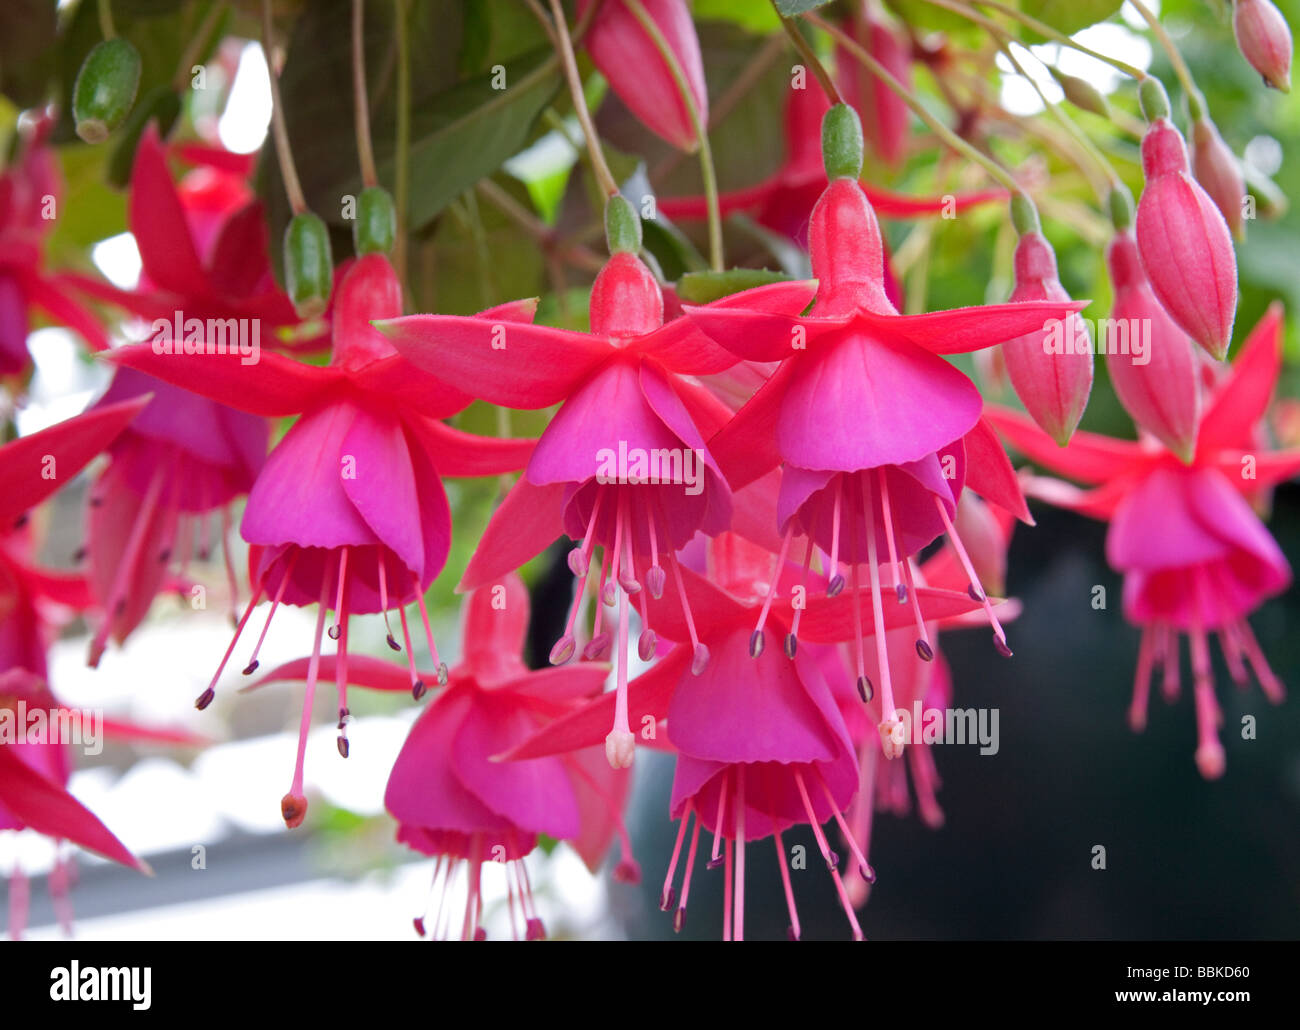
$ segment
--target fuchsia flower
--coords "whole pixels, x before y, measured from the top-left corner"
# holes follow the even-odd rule
[[[1261,76],[1265,84],[1286,93],[1290,91],[1290,73],[1293,45],[1289,26],[1279,9],[1269,0],[1233,0],[1233,24],[1235,36],[1241,53]]]
[[[1143,630],[1130,721],[1136,731],[1145,725],[1150,676],[1163,669],[1166,696],[1172,699],[1179,690],[1179,635],[1189,637],[1199,739],[1195,759],[1203,776],[1214,779],[1224,771],[1224,752],[1216,731],[1222,719],[1210,671],[1209,635],[1216,634],[1234,680],[1245,685],[1248,664],[1269,700],[1280,703],[1284,689],[1266,662],[1246,617],[1292,581],[1288,563],[1244,496],[1300,473],[1300,452],[1257,449],[1248,445],[1252,429],[1265,412],[1281,367],[1281,310],[1275,305],[1250,335],[1229,375],[1216,386],[1205,407],[1194,457],[1188,465],[1150,440],[1139,443],[1079,433],[1067,448],[1057,449],[1023,417],[1011,411],[991,410],[989,416],[1015,448],[1033,460],[1096,488],[1083,491],[1052,479],[1030,479],[1030,492],[1053,503],[1109,522],[1107,561],[1124,575],[1124,614]]]
[[[781,367],[710,444],[735,490],[785,462],[777,517],[784,550],[795,532],[810,533],[814,543],[828,553],[832,594],[845,585],[840,562],[847,562],[854,586],[865,563],[876,613],[875,641],[882,668],[883,736],[894,742],[901,729],[896,719],[881,616],[882,569],[890,571],[888,584],[905,604],[909,595],[910,557],[944,531],[963,552],[951,521],[962,489],[967,482],[987,498],[1023,514],[1023,502],[1001,448],[981,420],[982,400],[975,385],[939,354],[975,351],[1041,328],[1047,318],[1063,319],[1083,306],[1075,301],[1043,301],[969,308],[900,317],[883,292],[881,235],[869,202],[852,177],[832,180],[814,211],[809,233],[813,270],[819,282],[816,304],[807,317],[743,310],[686,309],[688,316],[716,341],[747,360],[782,361]],[[999,651],[1011,653],[991,607],[986,607]],[[968,569],[972,596],[987,602],[973,569]],[[901,754],[901,744],[886,742],[887,756]],[[916,647],[924,654],[930,649],[922,633]]]
[[[867,592],[855,589],[847,600],[808,595],[809,569],[783,563],[772,569],[770,551],[725,533],[713,541],[711,565],[717,584],[682,568],[682,595],[636,595],[645,622],[677,646],[628,687],[626,701],[608,693],[549,725],[505,756],[516,761],[557,754],[599,743],[614,707],[623,703],[644,739],[655,740],[659,723],[667,719],[667,740],[679,752],[670,813],[682,822],[661,898],[665,912],[676,905],[675,927],[683,926],[701,826],[714,835],[710,867],[726,865],[725,939],[743,939],[745,842],[772,836],[782,860],[782,874],[794,938],[800,928],[780,833],[799,823],[811,825],[856,937],[862,936],[822,824],[833,818],[847,834],[843,813],[858,787],[856,751],[823,670],[817,646],[788,649],[784,655],[751,647],[755,625],[769,621],[807,644],[829,645],[860,634],[861,607],[876,604]],[[929,620],[972,611],[978,604],[964,593],[917,588],[916,604]],[[910,625],[912,610],[890,605],[876,611],[876,624],[892,627]],[[694,820],[680,902],[672,883],[692,816]],[[696,638],[709,648],[710,664],[697,675],[688,675]],[[851,834],[847,842],[865,876],[873,877]],[[856,687],[863,702],[869,699],[871,687],[859,679]]]
[[[698,145],[697,133],[676,79],[654,39],[622,0],[604,0],[594,17],[583,44],[598,70],[605,76],[614,92],[647,128],[677,148],[692,152]],[[708,124],[708,97],[699,42],[686,0],[640,0],[646,12],[659,31],[680,68],[702,125]],[[579,0],[577,11],[582,18],[593,0]]]
[[[80,304],[70,286],[76,277],[46,271],[43,267],[43,249],[63,200],[63,185],[56,158],[47,141],[53,124],[51,119],[42,115],[23,133],[15,161],[0,174],[0,375],[19,374],[31,365],[27,347],[31,307],[37,307],[57,323],[75,330],[94,350],[107,347],[107,338],[95,317]]]
[[[1050,320],[1035,331],[1005,342],[1002,346],[1005,369],[1015,392],[1036,422],[1062,446],[1072,435],[1085,409],[1093,381],[1093,352],[1085,325],[1076,313],[1062,319]],[[1029,301],[1070,301],[1069,295],[1059,281],[1055,253],[1037,226],[1021,235],[1014,256],[1015,284],[1009,300],[1013,303]]]
[[[802,89],[791,88],[786,99],[783,124],[786,152],[785,161],[774,174],[752,187],[719,194],[719,206],[723,215],[738,211],[751,212],[759,223],[806,246],[809,215],[827,185],[821,154],[821,121],[831,105],[823,92],[812,84]],[[943,197],[927,198],[898,193],[865,183],[861,187],[879,214],[886,217],[912,218],[944,211],[947,200]],[[659,198],[658,209],[670,219],[704,219],[708,211],[704,196]],[[953,212],[1006,198],[1006,191],[999,188],[952,195]],[[899,294],[891,273],[886,266],[887,291],[896,305]]]
[[[440,382],[470,384],[478,397],[509,407],[540,408],[564,402],[542,435],[523,475],[493,516],[470,563],[461,590],[481,586],[522,565],[564,533],[578,543],[568,562],[579,582],[564,633],[550,655],[556,665],[567,661],[576,649],[575,626],[597,546],[602,549],[597,593],[609,605],[618,600],[617,634],[619,697],[625,697],[628,630],[628,597],[641,589],[640,575],[656,597],[663,592],[667,574],[659,562],[663,554],[681,590],[675,553],[699,530],[711,535],[729,527],[731,494],[704,442],[731,414],[713,395],[684,377],[726,370],[737,358],[708,341],[687,319],[663,323],[663,294],[648,268],[633,253],[615,252],[592,286],[589,334],[532,325],[493,325],[488,321],[436,315],[412,315],[383,325],[394,346],[414,365]],[[765,286],[716,301],[713,308],[741,305],[779,312],[802,310],[812,295],[809,284],[794,282]],[[621,767],[631,763],[634,741],[621,707],[609,740],[610,762]],[[612,635],[601,630],[601,610],[585,657],[604,655]],[[669,456],[662,476],[634,463],[656,455]],[[694,664],[700,670],[708,660],[708,650],[697,643]],[[646,637],[641,646],[652,653],[654,637]]]
[[[1190,339],[1155,299],[1141,264],[1136,240],[1131,230],[1118,230],[1107,248],[1107,259],[1114,295],[1110,322],[1128,327],[1128,354],[1108,349],[1107,367],[1118,398],[1136,423],[1179,456],[1189,460],[1194,455],[1201,400],[1200,359]],[[1133,345],[1138,332],[1145,336],[1145,353],[1138,355]]]
[[[854,105],[860,115],[867,144],[888,165],[895,166],[905,157],[908,143],[909,110],[903,100],[841,46],[837,51],[836,68],[845,93],[854,100]],[[902,84],[911,91],[911,50],[909,41],[881,16],[874,3],[858,3],[846,29],[857,42]]]
[[[1137,207],[1135,230],[1141,261],[1155,295],[1174,321],[1215,359],[1223,359],[1230,344],[1237,300],[1237,271],[1230,230],[1214,201],[1189,173],[1188,153],[1182,136],[1166,116],[1153,119],[1142,141],[1143,168],[1146,182]]]
[[[615,833],[622,839],[623,858],[615,874],[633,881],[639,876],[621,815],[629,784],[628,773],[609,768],[598,739],[583,751],[522,762],[502,762],[494,757],[517,746],[547,722],[575,709],[602,689],[609,667],[596,662],[531,672],[519,657],[529,620],[529,597],[520,579],[514,575],[473,592],[465,604],[463,661],[447,674],[445,687],[421,714],[393,766],[384,805],[399,823],[397,840],[436,859],[434,888],[442,886],[432,930],[440,938],[455,930],[447,900],[460,865],[467,870],[468,895],[460,933],[463,939],[483,940],[481,874],[483,867],[500,863],[506,878],[514,936],[539,940],[545,933],[534,903],[524,859],[542,835],[569,842],[593,872],[598,869]],[[353,685],[389,691],[405,691],[407,682],[389,664],[362,657],[353,659],[348,675]],[[304,659],[277,668],[257,683],[306,678],[309,661]],[[322,673],[331,674],[336,664],[322,657]],[[425,936],[425,918],[415,919],[416,931]]]
[[[234,408],[264,417],[302,415],[270,454],[249,495],[240,533],[252,546],[250,565],[254,593],[210,685],[196,703],[203,709],[214,699],[216,684],[253,610],[264,594],[272,598],[272,608],[245,672],[257,669],[257,654],[278,604],[319,605],[313,656],[318,661],[327,608],[336,614],[328,635],[339,642],[338,680],[340,730],[346,726],[347,625],[350,614],[399,612],[413,693],[418,698],[425,689],[415,670],[404,606],[417,603],[440,680],[447,674],[433,641],[423,595],[446,561],[450,543],[450,514],[440,475],[495,475],[521,467],[534,442],[478,438],[437,421],[466,407],[471,398],[455,390],[412,380],[409,368],[369,321],[401,313],[401,289],[392,267],[382,255],[370,255],[355,262],[337,289],[331,327],[333,350],[331,364],[320,368],[264,351],[257,365],[243,365],[238,355],[162,355],[146,344],[114,350],[112,360]],[[303,762],[316,676],[309,676],[293,785],[281,804],[288,824],[298,826],[307,808],[302,793]],[[533,305],[521,302],[484,313],[492,321],[532,317]],[[339,750],[346,756],[347,740],[342,736]],[[390,631],[389,646],[401,650]]]

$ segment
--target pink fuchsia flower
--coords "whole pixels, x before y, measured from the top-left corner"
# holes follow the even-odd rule
[[[153,322],[155,335],[178,320],[197,319],[206,327],[210,319],[242,321],[267,348],[278,345],[277,331],[293,329],[300,324],[289,298],[276,284],[271,268],[265,219],[260,204],[253,199],[231,210],[239,195],[227,179],[216,199],[188,186],[178,189],[169,171],[166,151],[151,124],[140,141],[132,172],[127,218],[140,252],[143,270],[139,288],[128,292],[86,276],[69,277],[84,294],[103,300]],[[321,332],[307,332],[292,344],[295,349],[316,350],[325,342]],[[221,215],[203,207],[215,201]]]
[[[1144,727],[1151,675],[1163,672],[1166,696],[1172,699],[1179,691],[1179,637],[1189,638],[1198,728],[1197,766],[1205,778],[1215,778],[1224,772],[1224,753],[1217,732],[1221,719],[1210,668],[1209,637],[1216,634],[1233,679],[1245,685],[1248,666],[1270,700],[1280,703],[1284,688],[1269,666],[1248,623],[1248,615],[1291,582],[1291,567],[1244,497],[1300,473],[1300,452],[1259,450],[1244,444],[1253,425],[1264,415],[1281,367],[1281,310],[1275,305],[1251,334],[1232,370],[1208,399],[1193,461],[1188,465],[1151,441],[1139,443],[1080,433],[1066,449],[1056,450],[1021,415],[991,410],[990,417],[1014,446],[1028,457],[1094,488],[1086,491],[1044,477],[1030,479],[1030,492],[1052,503],[1110,522],[1106,555],[1111,566],[1124,574],[1124,615],[1143,630],[1130,721],[1135,731]]]
[[[675,76],[652,35],[622,0],[605,0],[595,14],[583,43],[588,53],[613,90],[638,119],[653,132],[677,148],[691,152],[699,145],[694,122]],[[708,124],[708,97],[698,37],[685,0],[641,0],[642,6],[675,59],[686,82],[700,125]],[[577,9],[580,19],[592,5],[592,0],[579,0]]]
[[[684,377],[723,371],[738,359],[707,339],[685,318],[663,323],[663,294],[648,268],[635,254],[619,250],[607,262],[592,287],[589,334],[532,325],[496,325],[480,320],[434,315],[407,316],[381,326],[396,347],[410,362],[438,381],[471,384],[478,397],[508,407],[541,408],[564,402],[541,437],[524,473],[493,516],[468,567],[461,589],[478,587],[525,563],[564,533],[577,543],[568,562],[579,582],[563,634],[550,655],[560,665],[575,654],[577,620],[589,579],[597,572],[597,595],[619,609],[613,633],[603,631],[601,608],[584,657],[600,657],[615,637],[618,656],[618,697],[626,696],[629,598],[645,582],[652,594],[661,595],[668,579],[661,557],[681,590],[676,552],[699,531],[712,535],[729,527],[731,495],[704,442],[729,418],[731,412],[704,389]],[[721,299],[712,307],[749,306],[762,310],[794,312],[806,306],[813,292],[810,284],[783,281]],[[620,707],[608,744],[611,763],[626,767],[633,759],[634,740]],[[651,455],[670,455],[669,467],[653,473],[647,463]],[[697,646],[694,663],[699,670],[708,662],[708,649]],[[592,563],[597,547],[603,552],[599,564]]]
[[[104,614],[90,646],[89,665],[97,666],[110,635],[120,646],[148,612],[157,593],[184,575],[197,542],[199,560],[207,560],[212,548],[212,522],[219,518],[217,537],[223,551],[232,604],[239,593],[229,541],[232,501],[249,491],[265,460],[270,428],[266,419],[209,400],[130,368],[118,368],[100,406],[147,395],[152,398],[133,423],[109,448],[110,464],[96,480],[89,493],[86,545],[89,581]]]
[[[1122,352],[1107,346],[1107,363],[1111,381],[1120,400],[1134,421],[1177,455],[1189,459],[1195,454],[1201,395],[1199,351],[1154,297],[1140,261],[1137,243],[1131,229],[1119,229],[1107,248],[1107,262],[1114,294],[1110,324],[1127,327],[1129,346]],[[1133,345],[1137,333],[1146,338],[1141,355]]]
[[[1146,182],[1137,207],[1135,230],[1140,257],[1154,294],[1176,323],[1215,359],[1223,359],[1230,345],[1237,300],[1237,270],[1230,229],[1212,198],[1190,174],[1187,150],[1182,135],[1165,116],[1153,118],[1142,141],[1143,168]]]
[[[63,184],[54,153],[47,141],[53,120],[43,115],[31,122],[21,136],[15,161],[0,173],[0,375],[21,374],[30,364],[27,343],[32,308],[38,308],[51,319],[76,331],[94,350],[107,347],[107,337],[97,319],[77,300],[71,277],[44,269],[43,253],[45,241],[54,226],[63,198]]]
[[[864,133],[868,147],[889,165],[895,166],[907,155],[909,111],[902,99],[840,46],[835,65],[845,94],[850,97],[861,118]],[[902,84],[911,90],[911,45],[882,14],[874,2],[857,4],[847,29],[857,42]]]
[[[1093,381],[1093,349],[1085,325],[1077,313],[1062,319],[1050,319],[1035,331],[1005,342],[1002,347],[1005,370],[1015,391],[1035,422],[1063,446],[1073,433],[1085,409]],[[1042,234],[1032,207],[1019,206],[1030,215],[1026,223],[1017,226],[1022,231],[1014,256],[1014,287],[1009,300],[1013,303],[1029,301],[1070,301],[1059,279],[1054,251]]]
[[[524,861],[542,835],[569,842],[594,873],[599,867],[615,834],[622,839],[623,856],[615,875],[632,881],[639,876],[621,814],[630,780],[626,771],[610,769],[599,742],[573,753],[521,762],[498,761],[497,756],[517,746],[544,725],[599,694],[609,673],[607,664],[589,663],[531,672],[520,657],[529,618],[529,597],[520,579],[515,575],[472,592],[464,607],[463,661],[448,673],[446,685],[417,720],[394,765],[385,796],[385,806],[398,822],[397,840],[437,860],[433,887],[442,889],[431,929],[422,917],[415,921],[418,933],[444,937],[458,929],[446,902],[460,867],[465,867],[469,893],[458,933],[465,939],[483,939],[481,873],[484,866],[504,869],[514,934],[532,940],[543,936]],[[405,691],[406,680],[388,663],[357,657],[347,672],[354,685],[389,691]],[[260,682],[306,679],[308,660],[298,660],[271,672]],[[324,674],[333,671],[330,658],[322,658]]]
[[[1290,91],[1290,70],[1293,47],[1290,29],[1280,10],[1269,0],[1235,0],[1233,7],[1233,24],[1235,36],[1241,53],[1261,76],[1266,85],[1286,93]]]
[[[806,532],[830,557],[830,590],[835,593],[846,583],[840,564],[846,560],[855,583],[864,564],[879,620],[882,583],[907,603],[909,557],[944,531],[958,543],[951,520],[966,479],[988,498],[1023,514],[1023,500],[1002,450],[980,418],[983,401],[973,383],[939,355],[989,347],[1040,328],[1046,319],[1063,319],[1082,307],[1081,303],[1046,301],[968,308],[914,316],[900,316],[884,295],[879,227],[868,201],[856,182],[847,176],[832,180],[814,211],[810,231],[813,270],[819,282],[816,304],[806,317],[742,310],[686,309],[687,315],[720,344],[749,361],[782,361],[781,367],[710,444],[736,490],[785,462],[777,522],[787,544],[794,532]],[[887,661],[882,661],[882,698],[887,715],[880,732],[892,738],[897,726]],[[986,610],[1000,651],[1010,652],[990,605]],[[969,590],[976,599],[987,600],[971,569]],[[876,647],[883,654],[883,627],[876,625]],[[888,746],[891,758],[902,749]]]
[[[710,865],[726,865],[729,883],[725,936],[743,938],[745,841],[773,836],[785,864],[781,833],[798,823],[812,826],[857,937],[861,934],[821,824],[832,819],[844,828],[843,812],[857,787],[855,750],[820,665],[818,648],[787,646],[796,637],[806,644],[835,644],[861,632],[862,608],[873,603],[865,590],[835,600],[807,593],[809,571],[791,563],[772,567],[770,551],[725,533],[713,542],[711,566],[719,585],[682,568],[682,595],[637,595],[644,622],[677,646],[628,686],[625,710],[644,740],[656,740],[665,719],[667,741],[679,754],[671,814],[682,822],[661,899],[665,911],[676,907],[675,926],[683,925],[701,825],[714,836]],[[514,760],[564,753],[600,742],[615,708],[625,702],[607,693],[549,725],[505,756]],[[918,589],[917,602],[931,618],[975,610],[978,604],[964,593]],[[766,621],[785,633],[786,652],[754,647],[755,625]],[[692,815],[694,820],[680,901],[672,885]],[[879,615],[887,627],[908,625],[912,612],[890,604]],[[705,644],[711,656],[707,668],[690,674],[695,639]],[[787,870],[782,873],[794,936],[798,937],[799,923]],[[872,685],[859,679],[856,687],[863,702],[871,696]],[[850,843],[856,859],[866,869],[865,857]],[[780,583],[770,583],[779,568]]]
[[[391,266],[381,254],[356,260],[337,290],[331,325],[333,352],[330,365],[321,368],[264,351],[257,365],[244,365],[238,356],[160,354],[146,344],[112,352],[113,361],[257,416],[301,415],[271,453],[250,492],[240,533],[253,547],[249,557],[254,593],[210,685],[196,702],[201,709],[213,700],[216,685],[251,614],[264,595],[272,599],[272,608],[245,672],[257,669],[257,654],[278,604],[319,607],[313,654],[319,660],[327,609],[336,614],[328,636],[339,641],[338,681],[340,723],[346,724],[347,623],[351,614],[399,612],[413,693],[419,698],[425,688],[414,667],[404,607],[417,603],[440,680],[445,676],[424,605],[424,592],[445,564],[450,544],[450,511],[440,475],[497,475],[524,465],[534,441],[484,439],[463,433],[438,421],[468,405],[469,395],[412,378],[410,369],[369,321],[401,313],[401,287]],[[293,784],[282,805],[287,823],[298,826],[307,808],[302,793],[303,760],[316,679],[309,678]],[[524,302],[484,313],[493,322],[531,318],[533,306]],[[402,650],[390,630],[389,647]]]

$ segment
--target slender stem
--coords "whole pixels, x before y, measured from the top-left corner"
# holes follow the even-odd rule
[[[707,219],[711,266],[714,271],[722,271],[724,267],[723,242],[717,180],[707,129],[689,82],[681,65],[658,26],[651,18],[640,0],[624,0],[624,5],[633,15],[651,38],[674,78],[682,101],[686,108],[699,144],[699,156],[706,200]]]
[[[352,0],[352,62],[354,93],[354,116],[357,148],[363,186],[367,188],[375,186],[378,182],[371,142],[368,95],[366,77],[364,47],[364,0]]]
[[[811,69],[831,103],[838,104],[844,102],[833,80],[794,22],[782,16],[773,2],[774,9],[776,9],[783,28],[807,67]]]
[[[1181,53],[1156,16],[1142,0],[1130,0],[1131,4],[1148,24],[1153,34],[1166,54],[1188,98],[1189,106],[1192,110],[1193,117],[1197,117],[1204,108],[1204,100]]]
[[[805,12],[802,17],[827,32],[853,56],[900,97],[915,114],[951,148],[984,168],[993,179],[1013,193],[1021,190],[1009,171],[947,127],[917,100],[888,70],[849,35],[811,12]]]
[[[394,182],[394,201],[396,212],[396,233],[394,245],[394,266],[401,278],[405,281],[407,241],[407,221],[409,202],[410,128],[411,110],[411,67],[408,16],[408,0],[396,0],[397,67],[395,165]]]
[[[616,196],[619,191],[618,184],[607,164],[586,103],[565,16],[559,0],[550,0],[550,5],[555,24],[555,30],[559,45],[560,58],[569,87],[576,114],[583,130],[591,160],[593,170],[602,191],[608,196]]]
[[[111,10],[111,0],[98,0],[97,7],[98,18],[100,26],[101,34],[105,40],[115,38],[116,33]]]
[[[272,129],[278,161],[287,197],[294,215],[301,214],[308,209],[294,163],[289,141],[278,77],[274,64],[272,44],[271,0],[262,0],[262,46],[267,65],[272,97]]]
[[[996,10],[1031,29],[1035,32],[1061,45],[1070,47],[1111,66],[1136,80],[1147,78],[1147,73],[1125,62],[1089,48],[1027,14],[996,0],[975,0],[978,5]],[[946,0],[927,0],[927,2],[943,7],[968,17],[977,14],[966,5],[950,3]]]
[[[212,6],[181,56],[172,84],[173,91],[180,93],[186,89],[187,82],[210,36],[225,13],[227,6],[225,2],[216,2]]]
[[[1111,188],[1121,186],[1121,180],[1117,173],[1084,132],[1060,110],[1056,104],[1050,101],[1036,81],[1027,73],[1012,51],[1007,37],[999,33],[996,37],[1001,51],[1016,72],[1030,84],[1048,112],[1052,115],[1102,172]],[[1091,181],[1100,199],[1105,200],[1106,194],[1095,183],[1084,168],[1080,166],[1080,172]]]

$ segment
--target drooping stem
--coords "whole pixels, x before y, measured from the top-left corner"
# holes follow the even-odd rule
[[[945,144],[986,170],[993,179],[1010,191],[1017,192],[1020,188],[1010,172],[990,157],[959,136],[937,118],[883,65],[847,33],[811,12],[805,12],[802,17],[827,32],[855,58],[899,96],[904,102]]]
[[[714,271],[722,271],[724,266],[721,220],[716,173],[707,128],[681,65],[658,26],[650,17],[640,0],[624,0],[624,4],[651,38],[668,67],[674,79],[698,140],[701,171],[705,193],[711,266]]]
[[[173,91],[179,93],[185,90],[187,82],[211,34],[226,12],[226,2],[217,2],[212,5],[180,58],[172,84]]]
[[[378,183],[371,140],[368,96],[365,65],[364,40],[364,0],[352,0],[352,63],[354,94],[354,114],[357,148],[363,186],[367,188],[374,186]]]
[[[1191,73],[1181,53],[1156,16],[1142,0],[1130,0],[1133,6],[1147,23],[1162,48],[1165,52],[1185,92],[1192,117],[1197,120],[1204,112],[1204,98],[1195,83]]]
[[[272,133],[287,198],[295,216],[308,210],[291,152],[277,72],[274,67],[272,44],[272,21],[270,0],[262,0],[262,46],[267,66],[272,97]]]
[[[409,201],[410,126],[411,110],[411,67],[408,25],[408,0],[396,0],[397,61],[396,124],[394,189],[394,203],[396,211],[396,232],[394,244],[394,266],[402,280],[406,279],[407,216]]]
[[[555,32],[559,45],[560,58],[577,116],[585,137],[594,173],[602,191],[607,196],[617,195],[619,191],[617,182],[607,164],[588,110],[565,16],[559,0],[550,0],[550,6],[555,25]]]
[[[116,33],[111,8],[111,0],[98,0],[97,11],[101,34],[105,40],[116,38]]]
[[[1076,50],[1113,67],[1135,80],[1146,78],[1146,72],[1121,60],[1091,49],[1033,17],[997,0],[975,0],[981,6],[994,9],[1056,43]],[[927,2],[946,8],[978,22],[981,16],[968,5],[963,3],[954,3],[949,0],[927,0]]]
[[[832,105],[844,102],[832,78],[793,21],[782,16],[777,8],[778,15],[784,29],[806,66],[811,69]]]

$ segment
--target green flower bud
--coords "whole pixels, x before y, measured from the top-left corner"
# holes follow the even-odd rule
[[[608,198],[605,209],[605,226],[608,249],[611,254],[623,252],[636,254],[640,251],[642,244],[642,230],[641,221],[631,203],[620,194]]]
[[[353,232],[354,248],[358,256],[374,253],[386,254],[392,250],[396,236],[396,213],[392,196],[381,186],[372,186],[363,190],[357,199]]]
[[[1017,190],[1012,196],[1010,202],[1011,215],[1013,226],[1019,235],[1023,236],[1029,233],[1041,233],[1041,225],[1036,207],[1031,198],[1025,192]]]
[[[284,266],[287,292],[300,318],[309,319],[321,316],[326,309],[331,292],[333,268],[329,236],[324,221],[309,210],[294,216],[286,229],[284,239]]]
[[[133,45],[120,36],[100,42],[87,55],[79,71],[74,87],[73,112],[77,135],[87,143],[101,143],[123,121],[134,103],[141,73],[141,57]]]
[[[1168,96],[1161,82],[1153,76],[1147,76],[1139,82],[1139,101],[1143,115],[1149,123],[1162,118],[1168,118],[1170,114],[1170,106]]]
[[[864,152],[864,146],[862,126],[857,113],[847,105],[842,103],[832,106],[823,118],[822,127],[822,149],[824,166],[828,180],[843,178],[858,179],[862,171]]]

